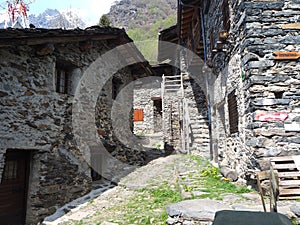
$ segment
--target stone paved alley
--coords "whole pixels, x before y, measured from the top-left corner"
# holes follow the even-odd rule
[[[147,165],[138,169],[122,179],[118,186],[106,185],[110,189],[105,189],[103,185],[98,187],[98,191],[103,193],[97,197],[89,196],[83,197],[87,200],[82,205],[70,207],[64,211],[70,211],[64,215],[57,218],[54,216],[48,218],[43,224],[52,225],[87,224],[99,224],[103,225],[124,224],[166,224],[166,221],[157,222],[155,218],[150,218],[148,222],[140,222],[143,220],[137,220],[131,223],[127,222],[127,209],[131,207],[132,203],[130,199],[135,198],[145,190],[160,186],[162,183],[166,182],[173,187],[178,187],[181,193],[182,200],[187,200],[176,204],[164,206],[160,209],[154,209],[151,213],[151,206],[149,211],[143,215],[144,212],[142,207],[136,211],[141,214],[136,218],[151,215],[157,211],[168,211],[169,215],[167,222],[169,224],[211,224],[213,218],[216,211],[224,209],[263,211],[261,200],[257,192],[252,189],[250,193],[237,194],[222,192],[216,201],[204,197],[207,193],[204,186],[198,181],[201,176],[201,172],[207,165],[206,161],[199,162],[195,157],[184,155],[169,155],[152,161]],[[278,206],[279,212],[295,219],[300,216],[300,202],[294,201],[279,201]],[[144,195],[142,202],[148,201],[150,205],[150,196]]]

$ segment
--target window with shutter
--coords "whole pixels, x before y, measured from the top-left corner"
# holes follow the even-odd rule
[[[230,130],[230,134],[233,134],[238,132],[238,113],[237,102],[235,92],[235,90],[228,95],[228,104],[229,118]]]
[[[135,109],[134,112],[134,122],[140,122],[144,121],[144,114],[143,109]]]

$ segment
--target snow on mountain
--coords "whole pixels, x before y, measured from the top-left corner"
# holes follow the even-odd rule
[[[33,14],[30,14],[28,18],[29,19],[29,23],[33,24],[36,28],[46,28],[50,29],[61,28],[66,29],[83,28],[87,27],[86,23],[81,19],[81,14],[80,10],[75,9],[71,9],[60,11],[56,9],[46,9],[45,11],[37,15]],[[6,16],[5,11],[4,12],[0,12],[0,28],[3,28],[4,26]]]

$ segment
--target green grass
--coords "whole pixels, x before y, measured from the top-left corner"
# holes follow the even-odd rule
[[[135,224],[140,224],[147,225],[154,224],[158,225],[160,224],[164,224],[168,217],[165,209],[167,205],[178,202],[182,200],[180,194],[178,185],[172,185],[164,181],[160,186],[148,189],[141,189],[136,191],[133,197],[117,206],[110,208],[104,210],[111,212],[111,218],[109,218],[109,221],[124,225]],[[92,222],[103,222],[104,220],[108,221],[108,218],[102,218],[100,211],[98,218],[94,218]]]
[[[202,170],[197,174],[193,173],[188,174],[186,177],[180,177],[183,182],[182,186],[185,192],[189,192],[192,194],[192,198],[196,198],[201,199],[208,198],[213,199],[222,200],[222,195],[228,193],[239,194],[248,193],[252,191],[245,186],[238,186],[232,183],[225,178],[223,178],[220,172],[220,169],[211,165],[209,162],[201,158],[194,156],[190,156],[191,160],[194,160],[199,167],[206,168]],[[197,191],[200,187],[201,192],[207,193],[196,197],[193,196],[193,191]],[[187,185],[184,181],[190,178],[193,182],[193,185]]]
[[[81,221],[77,222],[76,225],[83,225],[82,219]]]
[[[221,194],[228,193],[230,193],[239,194],[252,192],[245,186],[238,186],[225,179],[221,179],[222,177],[221,173],[219,168],[214,167],[210,165],[204,170],[201,173],[203,180],[202,185],[207,189],[203,192],[207,192],[207,195],[203,195],[202,197],[206,197],[218,199],[221,199]]]
[[[154,24],[143,26],[145,27],[129,29],[127,32],[129,37],[134,41],[137,47],[148,61],[152,64],[156,64],[157,62],[158,48],[158,35],[161,30],[168,28],[176,24],[176,16],[171,16],[169,18],[155,22]]]
[[[293,220],[291,220],[292,224],[294,225],[298,225],[297,221]]]

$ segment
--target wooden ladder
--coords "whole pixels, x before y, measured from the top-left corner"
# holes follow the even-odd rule
[[[275,170],[278,172],[279,184],[279,200],[290,199],[300,199],[300,171],[298,170],[296,165],[292,156],[287,156],[283,157],[272,157],[270,161],[273,168]]]
[[[172,134],[167,132],[166,129],[166,117],[168,116],[169,118],[169,122],[168,120],[169,125],[171,128],[170,130],[172,131],[172,102],[177,101],[181,101],[184,96],[183,79],[184,74],[180,74],[180,75],[167,76],[163,75],[162,78],[161,88],[162,104],[162,109],[163,127],[164,139],[166,140],[168,139],[171,143],[173,135]],[[167,111],[167,107],[169,107],[169,115],[167,115],[166,116]]]

